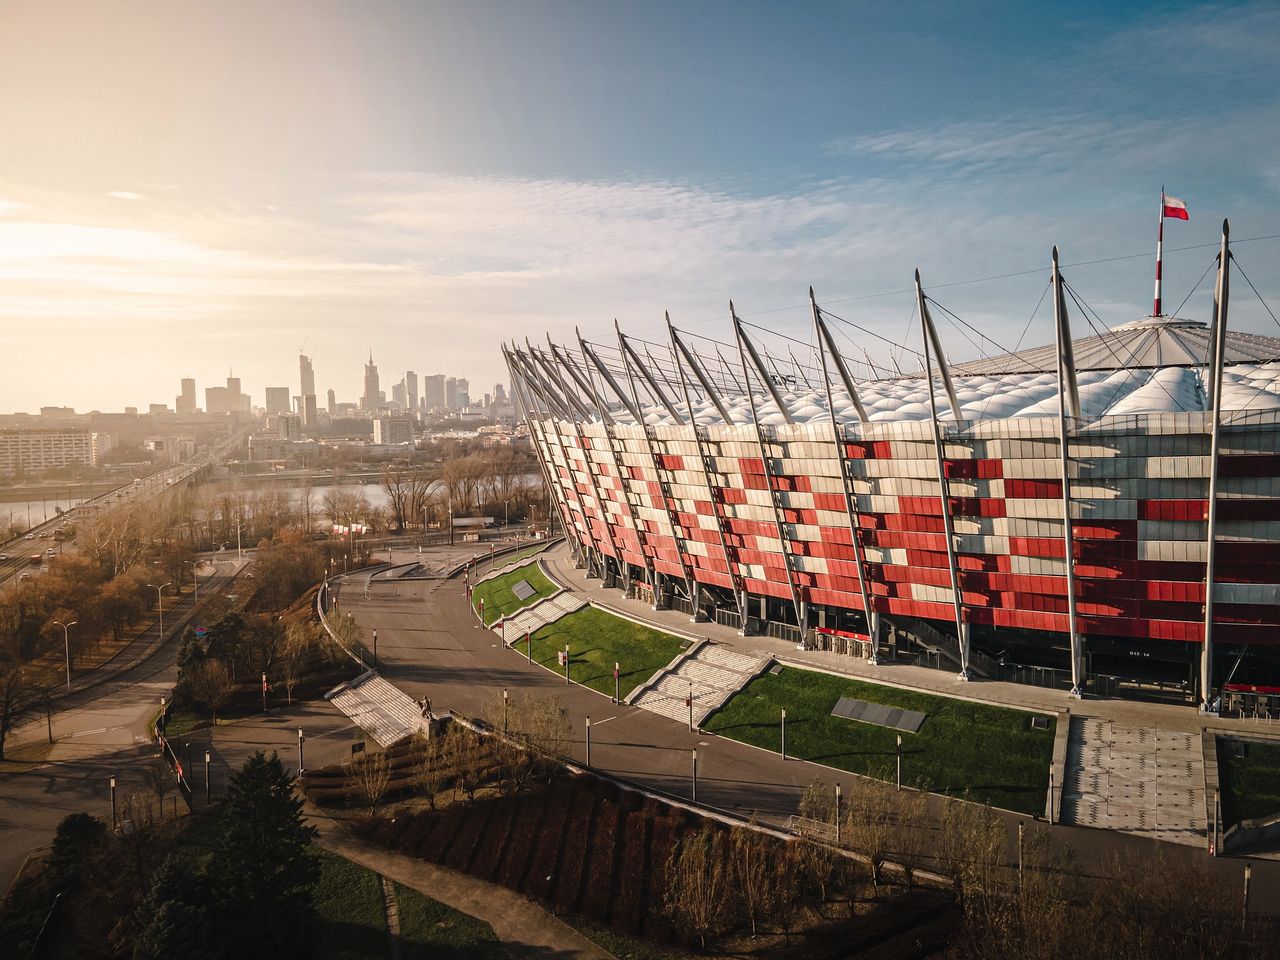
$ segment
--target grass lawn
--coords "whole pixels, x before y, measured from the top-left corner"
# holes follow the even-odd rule
[[[479,584],[474,588],[472,598],[473,608],[478,610],[480,601],[484,600],[484,621],[487,627],[502,618],[555,593],[558,588],[543,574],[535,562],[524,565],[495,578]],[[518,599],[511,588],[524,579],[537,592],[526,601]]]
[[[1243,745],[1244,756],[1234,756],[1231,749],[1224,749],[1224,738],[1219,738],[1219,762],[1224,822],[1228,827],[1247,819],[1252,820],[1280,813],[1280,743],[1266,743],[1244,740],[1230,742],[1231,747]]]
[[[388,940],[379,878],[373,871],[316,847],[314,852],[321,864],[321,875],[314,892],[314,902],[319,921],[315,936],[315,957],[319,960],[384,960],[388,955]],[[399,884],[395,884],[400,919],[403,956],[408,960],[446,959],[451,960],[499,960],[507,955],[488,924],[461,913]]]
[[[398,902],[403,956],[408,960],[501,960],[508,955],[488,924],[432,900],[415,890],[396,884],[395,888]]]
[[[317,849],[316,853],[321,865],[320,878],[314,890],[314,903],[318,919],[314,955],[319,960],[370,960],[387,957],[388,945],[384,912],[379,881],[373,872],[341,857]]]
[[[620,694],[625,698],[635,687],[649,679],[655,671],[669,663],[680,651],[683,641],[679,638],[613,615],[593,607],[587,607],[542,628],[533,634],[533,659],[563,675],[563,667],[558,665],[557,651],[563,651],[567,643],[570,649],[570,679],[611,696],[614,691],[613,669],[615,661],[620,664]],[[527,652],[523,640],[514,643],[512,648],[521,653]]]
[[[751,682],[705,722],[706,730],[777,752],[780,746],[780,717],[783,707],[787,712],[787,755],[892,782],[896,775],[896,730],[830,715],[840,695],[922,712],[927,717],[918,733],[903,735],[903,782],[940,793],[958,796],[1029,814],[1041,814],[1044,809],[1054,738],[1053,719],[1048,730],[1032,730],[1028,712],[894,688],[812,671],[785,668],[778,674],[766,673]]]

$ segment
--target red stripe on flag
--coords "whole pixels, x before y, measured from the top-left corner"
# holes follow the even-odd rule
[[[1186,221],[1190,219],[1188,212],[1185,208],[1166,205],[1163,208],[1163,214],[1165,218],[1178,219]]]

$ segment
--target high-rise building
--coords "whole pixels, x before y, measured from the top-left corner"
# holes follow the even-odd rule
[[[154,403],[149,405],[148,413],[152,416],[169,413],[169,408],[164,404],[156,404]]]
[[[299,354],[300,381],[300,396],[316,395],[314,372],[311,359],[305,355]]]
[[[445,399],[444,406],[448,409],[453,410],[458,408],[457,399],[457,379],[453,377],[449,377],[445,382]]]
[[[265,392],[265,410],[267,414],[277,414],[288,413],[290,408],[290,392],[288,387],[266,387]]]
[[[175,398],[175,409],[178,414],[194,414],[197,408],[196,385],[194,378],[182,378],[181,383],[181,394]]]
[[[426,410],[440,409],[446,406],[446,377],[441,374],[423,376],[423,405]]]
[[[304,426],[313,426],[316,421],[316,393],[314,372],[311,358],[300,353],[299,358],[301,398],[302,397],[301,411]]]
[[[417,416],[419,399],[418,388],[418,375],[411,370],[406,372],[404,380],[406,388],[406,406],[411,415]]]
[[[222,386],[205,388],[205,411],[210,414],[221,415],[229,414],[231,410],[229,394],[227,388]]]
[[[301,418],[294,414],[285,413],[274,418],[275,435],[278,439],[293,440],[298,440],[302,438]]]
[[[331,416],[337,412],[337,407],[336,394],[333,388],[329,388],[327,392],[327,406],[328,412]]]
[[[371,351],[369,361],[365,366],[364,377],[364,393],[361,399],[361,409],[370,412],[376,411],[380,403],[381,390],[380,392],[378,369],[373,362]]]
[[[111,446],[110,437],[82,429],[50,427],[41,429],[0,429],[0,474],[28,473],[65,467],[72,464],[98,465],[101,457]]]
[[[251,405],[250,397],[241,392],[241,379],[229,374],[226,380],[227,401],[229,412],[242,413],[250,413]]]
[[[505,405],[507,401],[507,395],[503,383],[497,383],[494,387],[493,396],[495,405]]]
[[[458,378],[456,382],[456,390],[455,399],[456,409],[465,410],[470,406],[469,381],[464,378]]]
[[[392,404],[396,407],[402,410],[406,408],[407,404],[407,399],[406,384],[402,381],[392,385]]]

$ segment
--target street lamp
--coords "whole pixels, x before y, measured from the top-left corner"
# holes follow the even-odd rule
[[[72,621],[69,623],[64,623],[56,620],[52,622],[56,625],[61,626],[64,631],[64,647],[66,658],[66,683],[69,692],[71,685],[71,667],[69,655],[69,636],[68,632],[70,627],[76,625],[79,621]]]
[[[194,590],[193,604],[198,604],[198,579],[196,574],[196,570],[200,562],[198,559],[194,561],[183,561],[183,565],[190,565],[194,568],[192,572],[193,578],[193,592]]]
[[[146,586],[157,590],[157,597],[159,612],[159,633],[162,640],[164,635],[163,613],[162,592],[164,588],[172,585],[171,581],[160,585],[146,584]]]

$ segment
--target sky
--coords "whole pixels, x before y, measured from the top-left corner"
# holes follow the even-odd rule
[[[313,356],[318,390],[354,402],[370,350],[387,389],[407,369],[469,377],[473,397],[507,379],[498,345],[505,340],[612,339],[614,319],[639,337],[664,340],[663,312],[690,334],[729,340],[729,299],[775,353],[810,349],[809,285],[828,309],[889,340],[918,348],[910,281],[917,266],[931,295],[990,339],[940,320],[944,346],[955,361],[1052,340],[1044,292],[1051,246],[1060,246],[1067,279],[1107,326],[1149,314],[1159,189],[1187,200],[1192,220],[1166,225],[1165,307],[1206,320],[1211,277],[1195,288],[1229,216],[1237,262],[1280,314],[1280,5],[1252,4],[803,3],[447,2],[42,2],[0,4],[0,350],[9,361],[0,380],[0,413],[66,404],[82,411],[173,401],[180,377],[195,376],[200,392],[234,372],[260,405],[266,385],[298,386],[298,350]],[[1280,336],[1264,306],[1237,282],[1230,326]],[[848,352],[884,363],[893,351],[880,340],[842,327]]]

